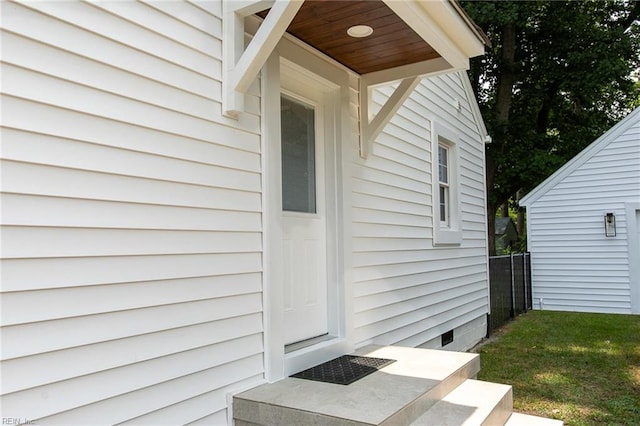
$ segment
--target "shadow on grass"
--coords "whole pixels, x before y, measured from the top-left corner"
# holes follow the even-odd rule
[[[485,345],[477,351],[481,354],[480,379],[511,384],[514,389],[514,410],[522,412],[560,419],[568,425],[640,425],[640,316],[534,311],[518,318],[501,330],[495,342]]]

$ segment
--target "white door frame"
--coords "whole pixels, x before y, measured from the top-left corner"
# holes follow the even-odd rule
[[[289,40],[283,39],[265,65],[261,76],[262,94],[263,212],[263,270],[265,379],[272,382],[309,367],[352,351],[352,302],[350,296],[351,241],[350,230],[350,201],[350,186],[342,176],[350,176],[349,170],[351,159],[352,143],[357,147],[357,139],[348,127],[349,105],[349,72],[339,68]],[[326,94],[332,118],[325,117],[325,123],[334,122],[330,128],[325,128],[325,172],[331,184],[326,187],[327,198],[333,206],[327,206],[327,229],[334,230],[327,235],[329,291],[329,332],[331,339],[285,354],[283,313],[284,299],[282,284],[282,215],[281,211],[282,203],[280,191],[274,191],[269,188],[281,188],[280,154],[280,101],[281,89],[280,78],[282,62],[322,88]]]
[[[330,159],[326,152],[333,152],[331,148],[335,143],[335,136],[332,132],[334,117],[326,111],[333,109],[332,94],[336,88],[317,83],[305,70],[282,59],[280,64],[281,84],[281,94],[294,101],[313,108],[314,120],[313,126],[314,134],[314,186],[315,210],[310,212],[282,211],[282,231],[284,239],[289,241],[289,247],[283,250],[284,273],[285,293],[285,304],[290,303],[289,310],[285,309],[285,343],[295,343],[320,336],[326,339],[339,335],[334,315],[329,315],[330,301],[328,287],[335,282],[335,260],[329,255],[336,252],[327,244],[335,230],[327,224],[327,215],[335,211],[335,173],[327,173],[326,169],[335,161],[332,154]],[[272,161],[271,170],[275,171],[277,164],[283,165],[282,160],[281,144],[276,140],[271,140],[268,151]],[[316,252],[312,255],[303,254],[309,250]],[[305,266],[310,267],[313,271],[305,270]],[[286,351],[291,351],[292,347],[286,347]],[[307,340],[306,347],[311,344]],[[304,303],[301,299],[304,293]]]

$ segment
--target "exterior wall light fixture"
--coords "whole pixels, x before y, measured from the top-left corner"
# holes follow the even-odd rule
[[[615,237],[616,235],[616,224],[615,217],[614,213],[610,212],[605,214],[604,218],[605,236],[608,237]]]

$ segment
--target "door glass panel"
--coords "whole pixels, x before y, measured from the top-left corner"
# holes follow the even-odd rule
[[[286,96],[281,95],[281,127],[282,149],[282,187],[283,211],[289,211],[311,213],[316,213],[316,187],[315,164],[315,137],[314,108],[311,106]]]

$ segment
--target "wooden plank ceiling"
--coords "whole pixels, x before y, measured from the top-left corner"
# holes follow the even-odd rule
[[[306,0],[288,28],[287,32],[356,72],[360,75],[436,58],[441,56],[388,7],[380,0]],[[373,34],[363,38],[355,38],[348,35],[347,30],[354,25],[366,25],[373,28]],[[268,9],[257,14],[263,18],[267,15]]]

